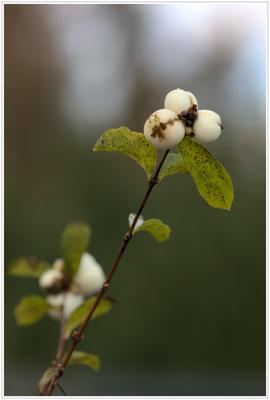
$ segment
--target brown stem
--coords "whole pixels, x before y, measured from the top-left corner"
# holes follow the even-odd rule
[[[65,329],[64,310],[64,305],[65,304],[61,305],[59,313],[60,313],[60,329],[59,340],[56,355],[55,359],[56,363],[58,363],[63,353],[66,340],[65,335]]]
[[[106,280],[96,298],[94,303],[88,313],[84,321],[78,330],[73,333],[72,338],[72,342],[65,355],[59,367],[57,372],[50,383],[47,387],[46,393],[43,395],[51,396],[57,384],[69,362],[73,352],[83,337],[83,334],[96,309],[104,295],[109,288],[110,282],[116,270],[124,252],[128,244],[132,237],[133,232],[138,219],[143,210],[148,199],[154,187],[158,182],[158,176],[162,166],[170,150],[166,150],[153,176],[149,182],[148,188],[132,223],[124,237],[122,244],[118,253],[107,276]]]

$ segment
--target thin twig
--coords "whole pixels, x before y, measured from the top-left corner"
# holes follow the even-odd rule
[[[64,309],[64,304],[62,304],[59,311],[60,323],[60,329],[59,340],[56,355],[55,360],[57,363],[60,359],[63,353],[64,348],[66,339],[65,338],[65,328]]]
[[[170,150],[166,150],[152,178],[150,179],[147,191],[146,192],[139,208],[132,223],[124,237],[122,244],[118,253],[107,276],[106,280],[96,298],[94,303],[88,313],[84,321],[78,330],[73,333],[72,338],[72,342],[65,355],[59,367],[57,372],[52,379],[46,391],[45,395],[50,396],[53,392],[59,380],[63,374],[65,369],[67,366],[74,351],[78,344],[83,338],[83,334],[96,309],[104,295],[109,288],[110,282],[116,270],[124,252],[131,238],[138,219],[143,210],[148,199],[154,187],[158,182],[158,176],[162,166]]]
[[[62,394],[65,396],[69,396],[67,394],[61,385],[58,383],[57,386]]]

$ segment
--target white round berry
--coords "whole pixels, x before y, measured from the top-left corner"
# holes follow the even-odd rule
[[[177,115],[173,111],[165,109],[161,109],[156,111],[149,117],[145,123],[144,128],[144,132],[146,139],[158,149],[168,149],[178,144],[183,138],[185,134],[185,128],[183,123],[179,119]]]
[[[52,306],[58,308],[63,304],[64,298],[64,294],[62,293],[58,293],[60,294],[52,295],[48,295],[46,298],[47,303]]]
[[[208,143],[214,141],[218,139],[221,133],[222,126],[222,122],[220,116],[216,113],[212,111],[208,110],[198,110],[198,116],[193,126],[193,131],[195,136],[194,138],[198,141],[204,143]]]
[[[85,295],[91,295],[96,294],[100,290],[102,286],[105,281],[105,276],[101,266],[98,263],[94,257],[88,253],[83,253],[80,262],[78,270],[74,277],[73,281],[79,288],[81,292]]]
[[[67,318],[83,303],[84,299],[84,297],[83,296],[79,294],[75,294],[71,292],[66,292],[68,293],[64,294],[64,317]]]
[[[178,115],[182,113],[184,111],[188,111],[192,105],[197,105],[198,107],[198,102],[196,98],[192,93],[178,88],[178,89],[173,90],[168,93],[165,98],[165,108],[173,111]]]
[[[58,282],[62,281],[64,277],[62,272],[56,269],[49,269],[42,274],[39,279],[39,286],[43,289],[49,289],[55,285],[57,285]]]
[[[52,306],[58,308],[49,310],[49,315],[53,318],[59,319],[60,315],[60,313],[59,309],[63,304],[63,308],[64,318],[67,319],[72,313],[72,312],[82,304],[84,300],[84,296],[68,291],[70,292],[66,292],[55,295],[48,295],[46,298],[47,303]]]

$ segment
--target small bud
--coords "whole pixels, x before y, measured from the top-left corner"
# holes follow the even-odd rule
[[[81,292],[85,295],[91,295],[96,294],[100,290],[102,286],[105,281],[105,276],[101,266],[98,263],[94,257],[88,253],[83,253],[80,262],[78,270],[74,277],[73,282],[80,288]]]
[[[39,286],[43,289],[48,291],[49,292],[59,292],[63,288],[63,284],[65,280],[64,274],[60,271],[56,269],[49,269],[42,274],[39,279]]]
[[[193,131],[195,135],[195,139],[199,141],[197,142],[208,143],[217,140],[221,133],[222,125],[221,119],[219,115],[213,111],[207,110],[198,110],[198,117],[195,122],[193,126]]]
[[[135,225],[134,231],[135,230],[141,225],[144,223],[144,219],[142,215],[140,215]],[[130,213],[128,218],[129,224],[130,227],[133,223],[134,219],[136,215],[134,213]]]
[[[193,128],[189,127],[186,126],[185,131],[186,135],[190,137],[194,137],[194,135]]]
[[[65,268],[65,264],[63,259],[59,258],[55,260],[53,264],[53,268],[62,272],[64,272]]]
[[[192,93],[178,88],[169,92],[166,96],[165,101],[165,108],[173,111],[178,115],[182,113],[182,112],[186,112],[194,105],[198,106],[198,102],[196,98]]]
[[[70,292],[66,292],[55,295],[48,295],[46,298],[47,303],[52,306],[58,308],[64,305],[63,309],[64,317],[66,320],[72,313],[72,312],[82,304],[85,298],[81,295],[75,294],[69,291]],[[60,314],[59,310],[49,310],[49,314],[52,318],[59,319]]]
[[[176,145],[183,139],[185,132],[184,124],[179,119],[177,115],[173,111],[165,109],[162,109],[155,112],[149,117],[145,123],[144,128],[144,132],[146,139],[158,149],[168,149]]]

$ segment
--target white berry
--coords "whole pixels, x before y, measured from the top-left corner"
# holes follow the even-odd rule
[[[80,262],[78,270],[74,277],[73,281],[79,288],[81,292],[85,295],[91,295],[96,294],[100,290],[102,286],[105,281],[105,276],[101,266],[98,263],[94,257],[88,253],[83,253]]]
[[[39,286],[43,289],[47,290],[51,288],[56,285],[62,281],[64,277],[62,272],[57,269],[49,269],[42,274],[39,279]]]
[[[183,123],[179,119],[177,115],[172,110],[162,109],[155,112],[149,117],[145,123],[144,128],[144,133],[147,140],[158,149],[168,149],[178,144],[183,138],[185,134],[185,128]]]
[[[187,111],[194,105],[198,106],[198,102],[196,98],[192,93],[178,88],[178,89],[173,90],[168,93],[165,98],[165,108],[173,111],[178,115],[182,113],[183,111]]]
[[[50,295],[46,297],[46,300],[48,304],[54,307],[58,308],[58,310],[49,310],[49,315],[54,318],[59,319],[60,314],[59,309],[62,305],[64,305],[63,310],[64,318],[66,319],[71,315],[73,311],[79,307],[83,302],[84,301],[84,297],[82,295],[73,293],[69,291],[70,292],[66,292],[55,295]]]
[[[83,296],[79,294],[75,294],[71,292],[67,292],[64,299],[64,317],[67,318],[71,315],[73,311],[77,309],[83,302],[84,301],[84,297]]]
[[[194,138],[200,142],[204,143],[208,143],[217,140],[221,133],[222,126],[222,122],[220,116],[216,113],[212,111],[208,110],[198,110],[198,116],[193,126],[193,131],[195,136]]]

